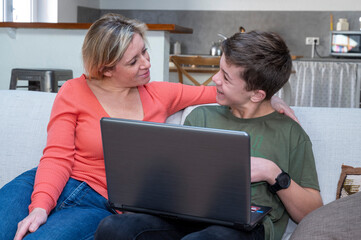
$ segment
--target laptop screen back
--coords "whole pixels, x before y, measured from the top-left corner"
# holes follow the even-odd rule
[[[247,224],[250,220],[250,151],[249,136],[243,132],[193,127],[108,118],[102,118],[101,123],[102,135],[109,200],[117,209],[157,214],[192,220],[224,224],[242,223]]]

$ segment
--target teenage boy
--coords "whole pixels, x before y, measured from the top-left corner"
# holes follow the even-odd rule
[[[314,159],[310,139],[299,124],[287,117],[274,111],[270,103],[270,98],[288,81],[291,71],[292,63],[288,48],[280,36],[274,33],[253,31],[248,33],[237,33],[223,42],[222,47],[223,53],[220,63],[220,71],[212,78],[217,88],[217,101],[220,106],[205,106],[194,109],[186,119],[185,124],[195,126],[246,131],[251,137],[251,158],[252,204],[270,206],[274,209],[265,219],[263,223],[265,235],[265,239],[281,239],[286,228],[289,217],[298,222],[311,211],[322,205]]]

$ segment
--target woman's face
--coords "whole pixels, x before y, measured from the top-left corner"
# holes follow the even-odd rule
[[[134,87],[144,85],[150,81],[150,69],[151,65],[150,62],[150,58],[142,38],[138,33],[135,33],[132,40],[120,61],[117,63],[113,69],[106,71],[105,76],[110,78],[123,87]]]

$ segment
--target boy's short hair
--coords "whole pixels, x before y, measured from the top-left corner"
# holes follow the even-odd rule
[[[275,93],[281,89],[284,84],[288,81],[292,67],[292,60],[287,46],[283,39],[278,34],[270,32],[251,31],[246,33],[237,33],[223,41],[222,48],[227,64],[243,67],[245,71],[241,71],[241,77],[246,83],[246,91],[258,90],[262,90],[266,92],[266,100],[269,100]]]

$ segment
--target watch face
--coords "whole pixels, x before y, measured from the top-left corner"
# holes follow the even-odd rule
[[[277,179],[279,184],[283,189],[288,188],[288,187],[290,184],[290,178],[288,174],[284,172],[283,173],[279,175]]]

